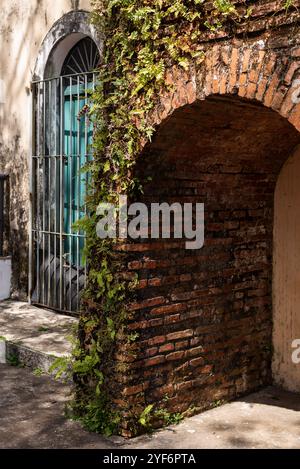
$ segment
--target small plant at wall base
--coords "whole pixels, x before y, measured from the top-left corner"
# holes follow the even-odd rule
[[[204,58],[201,38],[210,31],[226,30],[232,36],[237,25],[248,22],[251,15],[250,2],[238,3],[226,0],[205,1],[200,0],[93,0],[92,21],[104,40],[104,57],[99,72],[99,84],[93,94],[89,117],[94,123],[93,160],[87,168],[93,178],[87,200],[89,216],[78,222],[87,235],[85,254],[89,264],[89,278],[83,301],[83,312],[79,321],[78,338],[74,348],[72,366],[76,387],[74,400],[70,407],[71,414],[82,421],[91,430],[107,434],[120,432],[121,417],[114,402],[119,390],[110,388],[111,377],[119,373],[126,373],[128,356],[131,360],[137,352],[136,340],[138,336],[128,332],[126,325],[134,314],[126,307],[134,298],[137,279],[123,274],[126,270],[126,256],[121,257],[117,250],[117,240],[99,240],[96,234],[97,208],[102,201],[116,204],[121,193],[133,198],[142,191],[142,182],[136,178],[134,171],[137,160],[145,144],[151,139],[155,129],[148,124],[151,113],[158,101],[160,95],[172,89],[172,84],[167,79],[168,71],[176,66],[188,72],[191,67],[202,62]],[[144,414],[136,409],[130,409],[136,433],[147,424],[153,408],[153,403],[145,402]],[[124,356],[124,360],[116,360],[116,343]],[[172,417],[168,413],[167,420],[172,422]],[[179,413],[174,420],[180,420]]]

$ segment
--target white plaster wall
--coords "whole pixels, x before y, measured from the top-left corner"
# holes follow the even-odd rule
[[[10,297],[11,285],[11,276],[12,272],[11,265],[11,259],[9,258],[0,258],[0,301],[7,299]]]
[[[6,342],[0,336],[0,364],[6,364]]]
[[[274,354],[273,361],[273,376],[276,383],[291,391],[300,391],[300,364],[293,363],[292,358],[293,349],[292,342],[300,337],[300,215],[300,146],[295,153],[288,159],[281,172],[278,181],[275,194],[274,244],[274,268],[273,291],[273,316],[274,320],[273,333]]]
[[[84,10],[90,10],[90,0],[0,0],[0,162],[0,172],[8,173],[10,177],[10,216],[14,279],[14,286],[17,291],[25,291],[27,282],[27,246],[29,195],[29,176],[30,126],[30,110],[31,106],[30,85],[38,53],[43,40],[55,22],[65,14],[75,9]]]
[[[1,106],[1,129],[3,141],[9,143],[16,131],[11,124],[15,124],[21,132],[19,145],[28,149],[29,139],[28,113],[30,108],[29,103],[29,92],[31,79],[39,49],[44,38],[54,23],[66,13],[72,10],[76,4],[79,9],[90,10],[90,0],[75,1],[69,0],[0,0],[0,32],[1,38],[0,61],[0,78],[3,82],[3,86],[6,91],[4,95],[5,104]]]

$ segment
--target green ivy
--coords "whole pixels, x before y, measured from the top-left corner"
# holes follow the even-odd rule
[[[79,338],[74,349],[72,367],[75,383],[75,398],[70,411],[73,417],[81,419],[89,429],[110,434],[118,431],[120,418],[112,401],[109,383],[113,373],[126,372],[126,363],[116,365],[114,356],[116,344],[126,344],[134,350],[134,344],[139,335],[127,331],[126,324],[133,314],[125,308],[130,299],[134,298],[137,279],[124,278],[126,257],[122,258],[114,248],[117,240],[101,240],[96,236],[97,207],[100,202],[116,203],[120,194],[135,196],[142,191],[142,184],[135,176],[135,165],[144,144],[152,139],[154,128],[148,124],[149,115],[155,106],[161,93],[170,90],[171,85],[166,83],[166,73],[174,65],[186,70],[193,64],[203,62],[204,56],[201,41],[203,35],[222,28],[233,34],[237,24],[246,23],[251,15],[250,2],[245,1],[238,12],[234,1],[224,0],[207,1],[203,0],[93,0],[92,22],[104,39],[104,56],[99,72],[99,83],[91,98],[92,104],[88,112],[94,126],[93,160],[85,169],[91,173],[92,181],[87,198],[88,216],[79,222],[80,226],[87,234],[85,254],[89,264],[89,278],[83,301],[83,312],[80,319],[78,334]],[[146,424],[152,409],[150,404],[142,416],[136,415],[136,421],[141,425]]]
[[[284,9],[285,7],[286,11],[290,9],[290,8],[294,6],[294,0],[285,0],[284,5]]]

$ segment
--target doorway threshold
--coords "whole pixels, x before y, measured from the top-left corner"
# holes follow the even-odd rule
[[[57,358],[70,356],[72,347],[70,340],[73,330],[78,323],[78,319],[69,316],[59,315],[49,310],[42,309],[23,302],[9,300],[0,302],[0,363],[9,363],[28,367],[48,372],[50,367]]]

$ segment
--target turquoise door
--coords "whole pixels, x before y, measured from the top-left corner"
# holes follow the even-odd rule
[[[84,233],[73,230],[73,224],[82,218],[85,214],[85,199],[89,177],[88,173],[83,172],[83,168],[90,159],[89,148],[92,142],[92,126],[87,116],[83,111],[88,99],[87,92],[83,84],[78,84],[66,87],[64,93],[64,149],[65,157],[64,180],[64,245],[65,259],[67,263],[78,267],[84,265],[83,257],[84,239]]]

